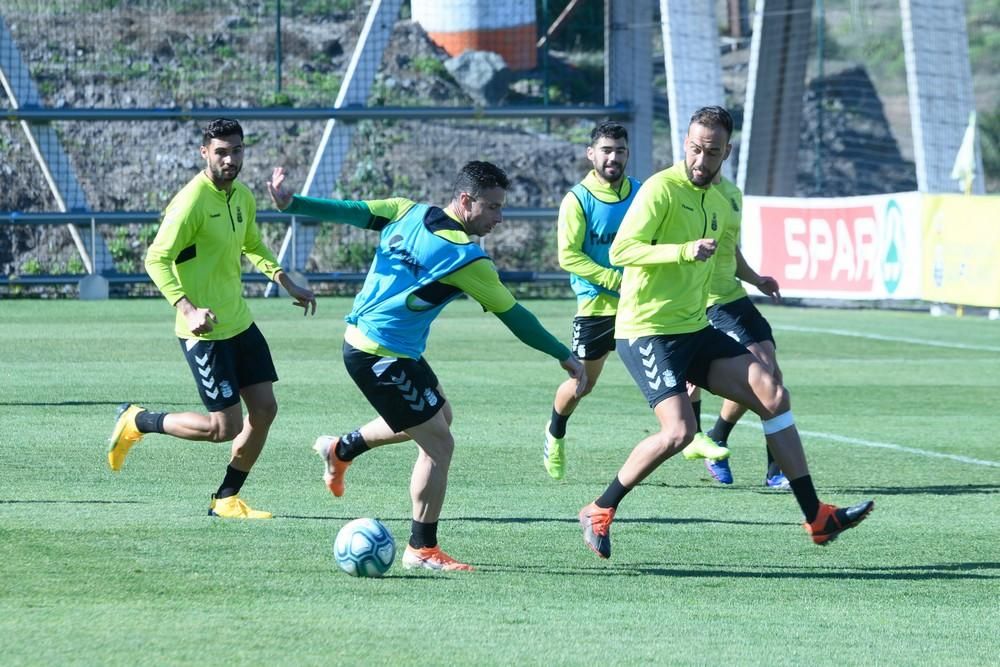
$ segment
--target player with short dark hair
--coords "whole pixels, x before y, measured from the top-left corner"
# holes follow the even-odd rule
[[[652,176],[642,185],[623,221],[610,252],[611,262],[624,268],[616,325],[617,351],[657,417],[661,430],[638,443],[603,494],[578,512],[585,543],[603,559],[611,556],[610,526],[624,497],[666,460],[690,444],[695,432],[695,419],[686,387],[688,381],[747,407],[760,416],[768,446],[790,481],[791,489],[805,517],[805,529],[815,543],[824,545],[863,520],[873,508],[873,500],[842,509],[819,501],[813,485],[785,387],[747,349],[708,323],[706,303],[717,244],[729,216],[728,203],[712,185],[731,149],[732,119],[722,107],[705,107],[692,116],[685,142],[685,160]]]
[[[244,159],[243,129],[237,121],[219,118],[205,126],[200,152],[207,165],[169,202],[157,234],[146,255],[145,268],[164,297],[176,310],[175,331],[208,413],[155,413],[133,404],[122,404],[109,442],[108,461],[112,470],[120,471],[130,450],[147,433],[162,433],[189,440],[220,442],[232,440],[232,457],[221,485],[211,499],[208,514],[225,518],[254,519],[271,518],[271,513],[251,509],[238,494],[263,448],[277,409],[272,384],[278,380],[267,342],[256,325],[243,294],[241,257],[245,256],[263,273],[287,291],[306,315],[316,310],[314,293],[298,285],[284,272],[262,240],[256,221],[256,202],[248,187],[237,181]],[[243,417],[241,401],[247,406],[247,416]]]
[[[468,162],[459,173],[451,202],[443,208],[400,198],[366,201],[347,201],[294,196],[284,188],[285,170],[276,167],[267,186],[278,209],[379,232],[378,243],[372,265],[347,320],[342,354],[349,374],[378,414],[376,419],[342,436],[320,436],[313,445],[324,461],[324,481],[335,497],[343,496],[345,472],[356,458],[373,448],[414,439],[419,449],[410,484],[412,507],[411,533],[402,561],[405,568],[466,571],[474,568],[447,555],[438,544],[437,532],[454,445],[451,429],[452,411],[437,377],[423,355],[431,324],[449,302],[466,293],[498,317],[522,342],[555,358],[580,387],[587,385],[583,365],[520,304],[500,281],[497,270],[481,247],[469,238],[489,234],[501,221],[509,183],[505,172],[489,162]]]
[[[475,199],[479,197],[484,191],[498,188],[506,191],[510,185],[509,178],[503,170],[489,162],[472,160],[466,163],[460,170],[455,180],[452,193],[453,199],[459,198],[464,193]]]

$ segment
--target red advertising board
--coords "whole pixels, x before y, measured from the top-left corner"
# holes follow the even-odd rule
[[[873,206],[867,204],[857,206],[830,208],[807,208],[760,206],[760,217],[762,237],[760,274],[775,276],[783,288],[867,293],[872,291],[881,260],[879,231]]]

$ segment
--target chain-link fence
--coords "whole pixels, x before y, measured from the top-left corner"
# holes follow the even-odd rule
[[[97,121],[70,119],[24,124],[10,118],[0,124],[1,213],[71,210],[156,213],[202,165],[198,151],[201,121],[187,118],[183,109],[261,110],[261,117],[244,119],[248,153],[242,179],[253,190],[261,210],[270,208],[264,184],[273,164],[284,164],[294,183],[305,184],[327,128],[323,115],[303,112],[354,103],[368,109],[415,109],[413,116],[344,120],[350,147],[340,159],[333,188],[318,195],[368,199],[398,195],[445,205],[456,170],[467,159],[489,159],[507,169],[514,183],[507,200],[512,207],[550,211],[513,220],[485,241],[501,269],[556,272],[553,208],[587,169],[583,148],[597,114],[552,115],[546,109],[599,108],[605,104],[606,3],[560,0],[493,2],[454,0],[376,2],[397,10],[382,14],[385,45],[353,59],[358,43],[381,30],[367,22],[371,0],[232,1],[174,0],[4,0],[0,5],[0,61],[5,76],[0,112],[95,110],[127,114]],[[795,174],[799,195],[841,195],[911,190],[916,188],[899,8],[896,0],[823,0],[810,7],[812,18],[800,34],[791,35],[788,57],[807,61],[805,100]],[[88,270],[78,248],[88,248],[90,232],[61,226],[0,224],[0,275],[75,274]],[[740,126],[745,103],[753,10],[748,0],[716,0],[715,9],[720,49],[726,99]],[[363,269],[373,241],[361,232],[322,226],[305,267],[316,273]],[[653,167],[660,168],[672,161],[659,4],[652,2],[651,25],[611,25],[616,30],[653,29]],[[110,259],[101,271],[126,274],[141,273],[141,257],[156,225],[143,222],[94,225]],[[996,70],[973,60],[979,103],[997,105]],[[285,234],[285,224],[267,224],[264,229],[276,249]],[[157,120],[137,120],[142,109],[174,110]],[[470,109],[451,118],[421,116],[421,112]],[[485,112],[500,109],[529,111],[498,118]],[[347,80],[354,81],[354,97],[344,91]],[[289,114],[278,120],[265,117],[265,112]]]

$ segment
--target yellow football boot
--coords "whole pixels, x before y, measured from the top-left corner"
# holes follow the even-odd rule
[[[697,432],[691,443],[682,450],[682,454],[685,459],[689,460],[702,459],[710,459],[715,461],[727,459],[730,455],[729,449],[718,444],[708,436],[702,432]]]
[[[108,462],[112,471],[120,471],[130,449],[141,440],[144,434],[139,432],[135,423],[135,416],[145,409],[133,404],[124,403],[119,406],[114,429],[109,439],[108,455]]]
[[[231,519],[272,519],[272,513],[264,511],[255,510],[251,508],[237,495],[219,499],[213,493],[208,514],[212,516]]]

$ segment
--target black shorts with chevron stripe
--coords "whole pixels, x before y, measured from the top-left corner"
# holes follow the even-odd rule
[[[438,378],[423,357],[418,359],[389,357],[384,357],[362,351],[345,342],[343,346],[343,355],[345,366],[349,374],[370,403],[391,428],[398,432],[428,421],[443,407],[445,399],[438,389]]]
[[[615,350],[615,315],[608,316],[576,316],[573,321],[572,341],[571,350],[580,360],[596,360],[604,358],[608,353]]]
[[[263,382],[276,382],[278,378],[266,340],[256,325],[252,323],[248,329],[228,339],[218,340],[186,339],[180,338],[180,344],[193,375],[203,403],[210,412],[221,411],[240,402],[240,389]]]
[[[725,334],[709,325],[697,332],[678,334],[645,336],[630,340],[617,339],[617,353],[652,408],[670,396],[686,392],[686,385],[688,381],[710,391],[707,382],[709,367],[715,359],[737,357],[748,353],[747,349]]]
[[[724,304],[716,304],[707,308],[706,314],[712,326],[725,333],[745,347],[749,347],[751,344],[769,341],[773,344],[774,340],[772,330],[768,322],[758,310],[749,297],[743,297],[732,302]]]

